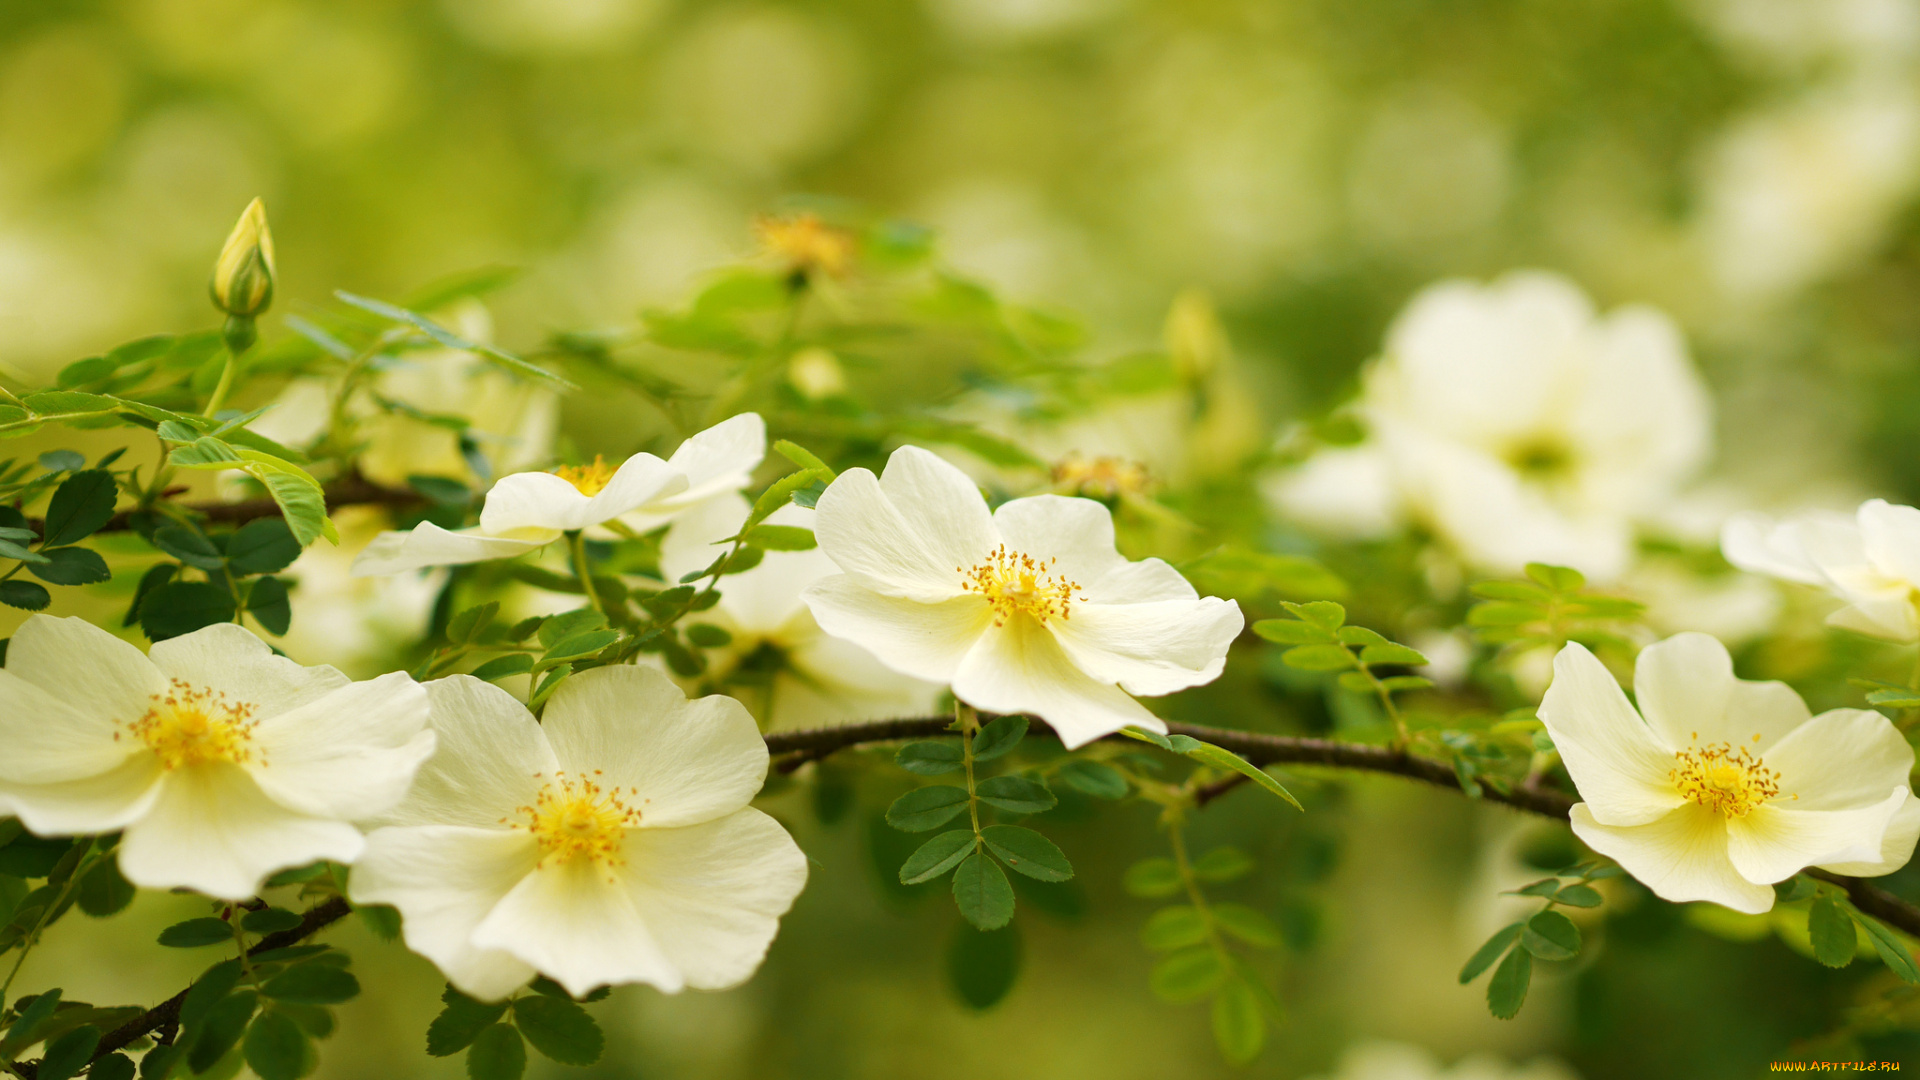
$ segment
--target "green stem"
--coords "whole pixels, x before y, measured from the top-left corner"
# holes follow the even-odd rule
[[[605,615],[605,608],[593,585],[583,532],[579,530],[574,530],[567,533],[571,563],[577,580],[581,585],[589,606]]]
[[[0,982],[0,1004],[4,1004],[11,987],[22,968],[25,961],[53,917],[69,899],[81,879],[92,867],[97,860],[95,854],[89,851],[79,861],[52,901],[43,909],[34,927],[23,940],[20,953],[4,982]],[[90,849],[94,841],[89,840],[87,844]]]
[[[1229,954],[1193,869],[1184,840],[1184,814],[1170,809],[1167,819],[1169,839],[1173,859],[1190,901],[1206,926],[1209,942],[1224,961]]]
[[[968,796],[968,807],[974,838],[975,851],[979,850],[984,841],[979,812],[979,802],[976,792],[975,762],[972,745],[974,734],[978,727],[977,712],[969,706],[956,702],[956,711],[960,720],[966,785]]]
[[[1405,751],[1411,739],[1409,730],[1402,715],[1393,701],[1391,692],[1360,658],[1349,649],[1349,656],[1356,670],[1360,672],[1367,681],[1379,699],[1386,714],[1394,725],[1396,732],[1392,747],[1396,751]]]
[[[238,366],[241,354],[228,347],[226,361],[222,369],[221,375],[202,415],[210,419],[214,418],[224,404],[231,389]]]

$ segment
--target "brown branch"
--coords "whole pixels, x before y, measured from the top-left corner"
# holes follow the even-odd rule
[[[427,500],[415,491],[389,488],[374,483],[354,471],[324,486],[327,507],[330,512],[347,505],[378,505],[398,509],[414,507]],[[273,498],[262,497],[238,501],[179,504],[182,508],[212,523],[237,525],[258,519],[282,516]],[[132,527],[133,509],[116,513],[97,532],[129,531]],[[29,526],[44,536],[43,521],[29,518]],[[174,488],[165,493],[169,496],[183,492],[186,488]]]

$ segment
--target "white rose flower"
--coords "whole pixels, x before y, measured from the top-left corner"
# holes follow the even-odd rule
[[[757,568],[722,579],[720,601],[704,618],[733,635],[722,663],[752,663],[756,653],[773,649],[782,661],[767,689],[763,720],[770,729],[792,729],[926,714],[936,705],[941,686],[897,673],[855,643],[823,633],[801,596],[808,585],[839,572],[831,559],[818,548],[806,551],[768,551]],[[663,578],[671,582],[710,565],[726,548],[715,543],[738,532],[752,509],[742,496],[726,494],[707,501],[678,518],[661,541],[660,565]],[[814,529],[817,511],[789,503],[768,517],[768,524]]]
[[[1810,512],[1779,523],[1759,514],[1737,515],[1726,522],[1721,539],[1722,553],[1735,567],[1788,581],[1820,587],[1848,603],[1828,617],[1828,624],[1869,635],[1908,643],[1920,638],[1920,618],[1914,603],[1920,589],[1920,510],[1875,499],[1862,504],[1853,518],[1833,512]]]
[[[355,683],[331,667],[305,667],[273,654],[266,644],[238,625],[220,624],[157,643],[148,655],[81,619],[35,615],[12,638],[0,687],[0,805],[39,835],[85,835],[125,830],[117,855],[127,880],[149,888],[188,888],[228,901],[249,898],[271,872],[324,859],[351,863],[362,851],[363,837],[347,820],[396,805],[435,744],[425,691],[403,672]]]
[[[1045,719],[1070,749],[1130,725],[1162,733],[1166,725],[1128,695],[1160,696],[1217,678],[1230,645],[1245,624],[1235,602],[1201,597],[1175,569],[1155,558],[1131,563],[1117,552],[1110,511],[1094,500],[1046,495],[1012,500],[990,513],[979,491],[960,470],[927,451],[909,445],[894,452],[881,478],[862,468],[842,473],[819,499],[816,532],[820,547],[843,572],[810,585],[803,596],[823,630],[861,645],[898,673],[950,684],[957,698],[994,713],[1030,713]]]
[[[1577,1075],[1560,1060],[1543,1056],[1523,1065],[1513,1065],[1489,1053],[1472,1053],[1449,1067],[1442,1065],[1433,1053],[1423,1048],[1407,1044],[1382,1041],[1368,1041],[1351,1047],[1343,1053],[1336,1072],[1320,1080],[1578,1080]]]
[[[1365,376],[1359,410],[1370,428],[1370,441],[1273,481],[1268,489],[1284,514],[1341,531],[1383,531],[1405,515],[1421,520],[1471,564],[1501,573],[1518,572],[1530,560],[1570,566],[1605,580],[1620,575],[1631,559],[1635,521],[1654,511],[1703,460],[1710,447],[1710,403],[1673,322],[1649,307],[1630,306],[1601,317],[1575,285],[1556,275],[1519,271],[1490,284],[1444,281],[1418,294],[1390,328],[1384,353]]]
[[[1637,712],[1602,664],[1580,644],[1570,644],[1556,657],[1554,678],[1538,711],[1583,799],[1572,811],[1572,830],[1593,849],[1610,857],[1659,896],[1674,902],[1708,900],[1752,915],[1770,910],[1776,897],[1770,886],[1810,866],[1863,877],[1891,873],[1909,861],[1920,832],[1920,805],[1907,787],[1915,753],[1886,717],[1870,710],[1836,709],[1812,718],[1802,699],[1784,683],[1738,680],[1724,645],[1705,634],[1683,633],[1643,649],[1635,666]]]
[[[769,755],[752,719],[738,701],[716,695],[689,701],[663,674],[648,668],[615,665],[573,675],[554,692],[539,723],[506,691],[464,675],[428,683],[441,744],[403,803],[381,819],[349,881],[355,902],[392,904],[402,912],[406,944],[435,963],[455,987],[476,998],[498,1000],[540,972],[579,996],[601,985],[645,982],[665,992],[723,988],[744,981],[756,969],[807,875],[806,859],[778,822],[748,805],[766,777]]]
[[[386,532],[376,538],[355,561],[354,575],[364,576],[514,557],[554,542],[568,532],[595,528],[617,519],[629,528],[644,531],[666,523],[678,514],[708,498],[743,487],[765,454],[765,426],[759,415],[746,412],[688,438],[666,462],[649,453],[635,454],[614,470],[597,458],[592,465],[513,474],[500,479],[487,493],[477,529],[451,531],[425,521],[409,532]]]

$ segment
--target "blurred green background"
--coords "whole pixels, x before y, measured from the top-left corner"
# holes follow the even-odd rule
[[[391,297],[448,272],[510,263],[528,274],[493,302],[500,342],[521,347],[557,330],[629,324],[640,309],[683,302],[705,271],[752,252],[751,216],[802,195],[846,200],[937,228],[946,260],[1018,300],[1080,312],[1106,352],[1154,340],[1172,295],[1197,284],[1217,300],[1271,425],[1338,402],[1403,300],[1431,279],[1537,265],[1569,273],[1602,302],[1651,301],[1679,318],[1717,396],[1721,477],[1758,501],[1920,496],[1920,96],[1920,5],[1908,0],[707,0],[17,0],[0,5],[0,364],[39,382],[66,363],[140,334],[210,325],[204,274],[240,207],[264,195],[279,247],[281,313],[324,301],[333,288]],[[1453,972],[1496,921],[1492,898],[1529,840],[1507,814],[1388,780],[1327,786],[1303,818],[1243,790],[1200,817],[1195,844],[1232,842],[1261,856],[1262,876],[1222,893],[1279,915],[1293,940],[1275,975],[1294,1014],[1249,1075],[1291,1077],[1328,1071],[1344,1046],[1368,1036],[1418,1043],[1450,1061],[1471,1050],[1561,1057],[1584,1077],[1751,1077],[1793,1040],[1837,1026],[1869,970],[1822,970],[1774,939],[1738,945],[1627,889],[1581,973],[1543,982],[1518,1022],[1495,1022]],[[1080,868],[1075,886],[1022,907],[1026,974],[997,1010],[972,1014],[944,987],[944,949],[959,923],[949,904],[887,887],[872,852],[912,843],[874,824],[898,777],[870,776],[843,817],[821,824],[803,787],[771,801],[819,864],[760,977],[734,993],[671,998],[628,987],[600,1008],[612,1035],[607,1059],[591,1070],[534,1069],[602,1077],[1199,1076],[1231,1073],[1212,1050],[1204,1007],[1166,1007],[1150,995],[1136,930],[1151,906],[1119,891],[1121,869],[1160,848],[1146,811],[1063,806],[1057,837]],[[460,1064],[418,1052],[440,983],[427,963],[369,938],[354,952],[371,994],[345,1008],[321,1077],[459,1076]],[[30,961],[25,986],[62,982],[70,998],[157,1000],[205,962],[128,946],[196,903],[146,894],[109,934],[68,921]],[[569,406],[562,425],[585,444],[620,419]]]

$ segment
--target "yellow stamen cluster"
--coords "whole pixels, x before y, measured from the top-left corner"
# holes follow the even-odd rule
[[[562,771],[544,785],[532,805],[518,808],[525,821],[504,823],[529,829],[544,851],[539,865],[561,864],[582,857],[606,868],[623,864],[620,855],[626,830],[638,826],[643,813],[628,801],[638,795],[637,789],[606,788],[590,777],[571,777]]]
[[[1780,774],[1765,767],[1763,761],[1743,746],[1736,748],[1724,743],[1691,748],[1676,753],[1677,766],[1670,773],[1670,777],[1682,794],[1695,803],[1719,811],[1729,818],[1742,817],[1780,794]]]
[[[616,469],[607,465],[601,455],[596,455],[591,464],[575,466],[563,466],[553,470],[554,474],[571,484],[583,495],[591,497],[603,490],[614,476]]]
[[[995,626],[1003,626],[1010,617],[1024,613],[1044,624],[1051,618],[1069,619],[1071,602],[1080,589],[1078,584],[1052,572],[1053,559],[1041,561],[1022,553],[1009,551],[1003,543],[971,569],[955,568],[963,576],[962,589],[986,597],[995,611]]]
[[[1109,498],[1126,494],[1143,494],[1150,487],[1152,479],[1145,465],[1115,456],[1102,456],[1089,460],[1074,452],[1052,467],[1052,478],[1056,487],[1087,496]]]
[[[755,224],[755,230],[764,248],[785,263],[791,271],[802,273],[823,273],[829,276],[842,277],[850,270],[855,252],[854,238],[848,231],[825,223],[812,212],[783,217],[760,217]]]
[[[229,702],[221,692],[194,687],[175,678],[167,691],[153,696],[147,713],[127,726],[129,732],[154,751],[168,770],[209,762],[247,763],[256,759],[252,739],[254,705]]]

